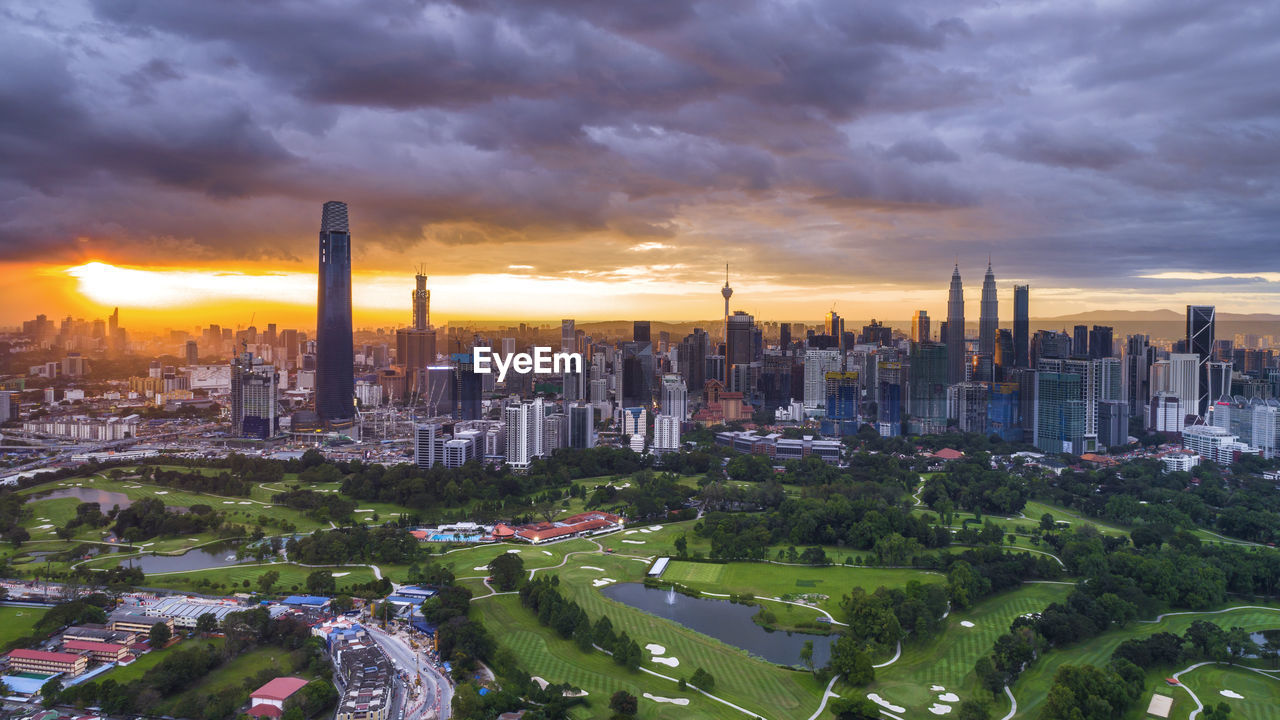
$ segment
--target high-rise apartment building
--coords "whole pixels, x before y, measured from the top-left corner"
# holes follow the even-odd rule
[[[1113,328],[1108,326],[1095,326],[1090,329],[1088,344],[1088,357],[1094,359],[1114,356],[1113,335]]]
[[[1040,371],[1037,374],[1037,414],[1033,438],[1036,447],[1047,453],[1081,453],[1084,443],[1086,410],[1084,401],[1080,400],[1082,380],[1080,374]]]
[[[808,349],[805,354],[804,373],[804,389],[803,402],[806,410],[812,410],[825,407],[826,395],[826,373],[842,370],[842,354],[839,350],[829,349]]]
[[[954,269],[949,288],[946,338],[947,360],[948,366],[947,382],[952,385],[966,380],[966,361],[965,328],[963,288],[957,263]]]
[[[917,310],[914,314],[912,319],[911,336],[912,341],[918,343],[925,343],[931,341],[930,334],[930,321],[926,310]]]
[[[331,426],[348,424],[354,419],[354,357],[351,306],[351,240],[346,203],[333,201],[324,203],[319,241],[319,268],[316,358],[316,410],[322,421]]]
[[[653,450],[660,452],[667,452],[680,450],[681,423],[678,418],[665,414],[659,414],[655,418]]]
[[[1150,366],[1154,359],[1154,353],[1148,335],[1131,335],[1126,338],[1124,352],[1122,356],[1124,397],[1129,408],[1130,415],[1136,417],[1141,415],[1152,394],[1150,384]]]

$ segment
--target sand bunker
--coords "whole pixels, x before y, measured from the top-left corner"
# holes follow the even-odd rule
[[[581,569],[590,570],[600,572],[604,572],[604,569],[602,568],[591,566],[581,566],[580,570]]]
[[[575,691],[567,690],[562,692],[562,695],[566,697],[581,697],[589,695],[588,691],[581,690]],[[546,680],[538,676],[531,676],[531,680],[537,684],[542,690],[546,690],[550,683]]]
[[[34,529],[41,530],[45,530],[54,527],[52,524],[47,524],[45,525],[38,526]]]
[[[521,549],[512,549],[505,551],[510,554],[513,553],[521,553]]]
[[[938,685],[934,685],[929,689],[933,692],[944,692],[946,687]]]
[[[635,530],[626,530],[625,532],[624,530],[624,535],[631,535],[641,531]]]
[[[679,666],[679,662],[678,658],[672,657],[653,657],[652,660],[655,663],[659,663],[673,668]]]
[[[631,544],[645,544],[645,541],[639,540],[631,540],[625,539],[620,542]]]
[[[481,566],[477,566],[472,569],[478,571],[484,570],[488,570],[488,566],[487,565],[483,565]]]
[[[609,578],[601,578],[592,581],[592,585],[597,588],[616,582],[616,580]]]
[[[353,512],[360,513],[372,513],[375,511],[372,509],[357,509]]]
[[[944,715],[949,713],[952,711],[952,707],[948,705],[944,705],[936,703],[929,708],[929,712],[935,715]]]
[[[959,697],[955,693],[946,692],[938,696],[938,701],[945,703],[953,703],[959,701]]]
[[[665,647],[654,643],[649,644],[645,645],[645,649],[655,655],[664,655],[666,651]]]
[[[236,504],[236,502],[234,501],[223,501],[223,504]]]
[[[975,627],[975,623],[965,620],[967,621],[961,621],[960,624],[963,627],[970,628]]]
[[[659,696],[655,696],[647,692],[642,695],[643,697],[659,703],[670,703],[682,706],[688,705],[690,701],[686,698],[668,698]]]
[[[541,688],[539,689],[545,690],[549,684],[549,682],[539,676],[531,676],[531,680],[537,684]]]
[[[905,707],[897,706],[882,698],[877,693],[870,693],[866,697],[884,708],[896,713],[901,713],[905,712]]]
[[[1237,699],[1244,699],[1244,696],[1231,690],[1224,689],[1219,691],[1220,695],[1228,698]]]
[[[241,501],[237,504],[244,505],[249,505],[254,504],[250,501]]]
[[[155,494],[158,495],[165,495],[169,494],[168,491],[156,491]]]
[[[549,551],[543,550],[542,553],[548,556],[552,556],[554,554],[553,553]]]
[[[335,578],[342,577],[346,576],[350,574],[350,572],[334,572],[336,573],[331,573],[331,576]]]
[[[655,531],[663,529],[661,525],[653,525],[655,526],[650,526],[646,529],[650,531]]]

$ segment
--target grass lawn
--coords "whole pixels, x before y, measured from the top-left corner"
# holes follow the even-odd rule
[[[1180,681],[1195,694],[1206,707],[1225,703],[1232,709],[1231,717],[1252,720],[1280,720],[1280,679],[1240,668],[1221,665],[1201,667],[1180,676]],[[1186,691],[1167,687],[1163,692],[1172,695],[1174,702],[1170,718],[1184,720],[1196,706]],[[1149,692],[1142,697],[1140,711],[1145,712],[1145,706],[1151,697]],[[1221,695],[1223,689],[1244,697],[1236,698]],[[1143,717],[1139,714],[1131,713],[1130,717]]]
[[[857,692],[864,695],[873,691],[893,703],[908,709],[903,717],[931,717],[927,711],[939,694],[930,690],[931,686],[940,685],[964,700],[977,696],[988,698],[988,694],[979,688],[973,674],[974,663],[983,655],[989,653],[996,638],[1007,631],[1013,620],[1021,614],[1043,610],[1051,603],[1065,598],[1072,588],[1066,585],[1044,584],[1026,584],[1018,588],[987,599],[973,609],[954,612],[949,616],[949,627],[930,643],[906,645],[899,660],[893,664],[876,670],[876,683]],[[996,702],[991,717],[1001,717],[1005,710],[994,710],[1002,703]],[[972,622],[974,627],[963,627],[962,621]],[[1022,714],[1020,697],[1020,716],[1035,717]],[[847,693],[856,692],[847,687]]]
[[[690,676],[698,666],[707,670],[716,680],[715,694],[767,717],[807,718],[817,706],[822,691],[810,674],[783,669],[749,656],[746,652],[680,626],[605,598],[590,582],[604,576],[622,582],[641,580],[649,563],[620,555],[592,554],[572,557],[565,567],[552,571],[560,577],[561,590],[580,605],[593,620],[607,613],[616,631],[625,631],[640,644],[656,643],[666,647],[667,656],[680,659],[678,669],[651,663],[647,652],[644,666],[670,677]],[[620,671],[602,653],[585,654],[540,627],[532,614],[520,607],[515,595],[478,599],[474,604],[497,637],[515,651],[530,672],[552,681],[566,680],[605,697],[620,687],[654,684],[647,692],[666,697],[692,697],[692,705],[681,707],[640,700],[642,717],[676,718],[699,717],[742,717],[737,711],[689,694],[680,694],[675,683]],[[579,717],[600,717],[608,713],[600,706],[589,712],[581,712]]]
[[[926,582],[942,582],[946,579],[940,574],[917,570],[845,567],[838,565],[814,567],[744,562],[718,564],[672,561],[661,578],[699,590],[721,594],[749,592],[760,597],[781,597],[788,594],[805,594],[827,596],[817,604],[830,612],[838,611],[840,600],[852,587],[861,587],[870,593],[881,587],[903,587],[911,580]],[[771,604],[768,609],[776,611],[776,606]]]
[[[257,578],[272,570],[279,572],[279,579],[272,590],[275,594],[299,592],[305,592],[307,577],[313,572],[322,569],[332,572],[339,592],[352,585],[374,581],[372,570],[363,566],[320,568],[305,567],[291,563],[271,563],[262,565],[246,565],[171,573],[147,575],[144,584],[149,587],[158,587],[197,592],[222,591],[231,592],[258,591]],[[211,584],[203,584],[206,579]]]
[[[0,647],[5,646],[17,639],[30,635],[33,631],[35,624],[48,612],[46,608],[12,606],[0,606]]]
[[[526,569],[543,568],[557,565],[563,560],[566,553],[596,550],[596,546],[588,540],[576,539],[545,545],[531,545],[524,543],[501,543],[484,545],[458,550],[442,555],[433,555],[429,560],[450,569],[457,577],[477,577],[487,574],[486,570],[476,570],[475,568],[488,565],[491,560],[501,554],[517,549]],[[602,537],[601,543],[608,542]]]
[[[288,651],[276,646],[263,646],[245,653],[222,665],[200,679],[193,679],[193,684],[186,691],[166,700],[160,707],[166,713],[171,712],[189,697],[203,698],[208,697],[228,688],[242,688],[245,680],[266,669],[276,669],[285,675],[294,674]],[[247,702],[254,687],[243,689],[243,702]],[[304,679],[314,679],[309,676],[303,675]]]
[[[1078,644],[1049,652],[1023,673],[1011,689],[1018,701],[1020,715],[1033,718],[1039,706],[1043,703],[1058,667],[1065,664],[1104,667],[1117,646],[1126,639],[1147,637],[1157,632],[1168,632],[1180,635],[1195,621],[1203,620],[1228,628],[1239,626],[1251,631],[1257,631],[1280,628],[1280,605],[1273,610],[1245,609],[1216,614],[1200,613],[1169,616],[1157,623],[1132,623],[1125,627],[1105,633]],[[1272,699],[1280,697],[1278,692]]]
[[[125,684],[141,678],[146,671],[162,662],[168,655],[176,650],[183,650],[210,645],[218,641],[205,638],[197,638],[189,640],[183,640],[167,648],[152,651],[145,654],[129,665],[112,669],[102,676],[101,680],[110,679],[120,684]]]

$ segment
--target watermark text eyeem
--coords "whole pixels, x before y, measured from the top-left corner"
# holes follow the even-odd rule
[[[546,374],[568,372],[582,373],[583,361],[581,353],[552,352],[552,348],[545,346],[535,346],[532,353],[517,353],[505,356],[494,354],[491,347],[477,346],[472,349],[474,372],[481,374],[490,374],[496,365],[498,373],[497,382],[503,382],[509,369],[521,374],[535,373]]]

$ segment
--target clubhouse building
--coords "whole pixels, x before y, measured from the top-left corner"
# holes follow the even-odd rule
[[[577,514],[554,522],[541,522],[524,525],[513,528],[513,539],[535,544],[539,544],[608,533],[621,529],[624,525],[625,519],[620,516],[605,512],[594,511]]]

